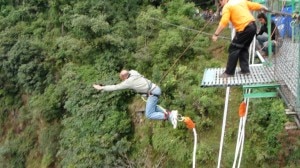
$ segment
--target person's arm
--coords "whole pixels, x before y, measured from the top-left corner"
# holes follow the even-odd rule
[[[94,84],[93,83],[93,87],[97,90],[102,90],[103,88],[103,86],[102,85]]]
[[[223,25],[219,24],[219,25],[212,37],[212,40],[215,41],[217,40],[219,35],[223,30],[225,27]]]
[[[130,87],[130,86],[127,81],[127,80],[124,81],[118,84],[114,85],[105,85],[105,86],[94,84],[93,87],[98,90],[111,91],[121,90],[125,89],[129,89]]]
[[[268,11],[268,8],[265,6],[255,2],[247,1],[246,1],[248,8],[252,11],[256,11],[261,10]]]
[[[217,40],[219,35],[228,24],[229,22],[230,16],[230,12],[227,6],[224,6],[223,10],[222,11],[222,17],[216,30],[212,37],[212,40],[215,41]]]

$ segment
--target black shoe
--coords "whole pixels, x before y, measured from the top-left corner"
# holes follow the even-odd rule
[[[235,75],[231,75],[224,72],[224,73],[219,76],[219,78],[224,78],[233,77]]]
[[[244,75],[248,75],[246,76],[250,75],[250,72],[245,72],[239,71],[238,74]]]

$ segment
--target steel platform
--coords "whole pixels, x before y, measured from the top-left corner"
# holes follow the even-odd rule
[[[201,87],[217,87],[238,86],[244,85],[259,84],[272,84],[276,83],[274,76],[274,70],[272,66],[269,66],[261,64],[253,64],[255,65],[250,65],[250,75],[243,75],[236,72],[240,72],[240,68],[237,67],[235,75],[232,77],[224,78],[220,78],[220,76],[225,70],[225,68],[211,68],[205,69],[205,70],[201,84]]]

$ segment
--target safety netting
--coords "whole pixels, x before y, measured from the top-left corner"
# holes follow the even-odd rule
[[[273,54],[268,54],[267,60],[268,60],[274,71],[274,77],[275,81],[281,85],[280,90],[282,96],[286,101],[288,105],[300,115],[300,78],[299,80],[300,72],[300,46],[300,6],[300,0],[257,0],[255,1],[263,4],[268,7],[271,12],[271,18],[275,23],[278,29],[280,37],[280,43],[277,48],[276,46]]]

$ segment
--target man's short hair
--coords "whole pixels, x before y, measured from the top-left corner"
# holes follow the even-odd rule
[[[262,18],[263,19],[266,21],[267,21],[267,18],[265,14],[263,13],[259,13],[257,16],[258,19]]]

